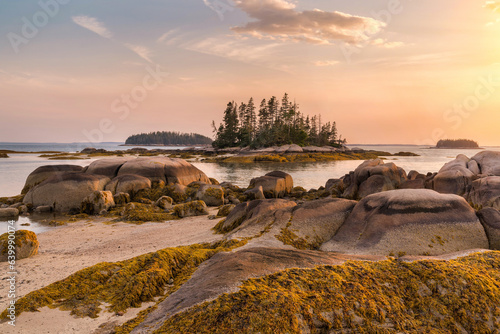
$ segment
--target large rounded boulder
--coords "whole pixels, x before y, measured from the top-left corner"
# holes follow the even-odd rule
[[[500,176],[500,152],[488,151],[484,151],[475,155],[472,160],[476,161],[479,166],[481,174],[488,176]]]
[[[83,173],[64,173],[52,176],[30,190],[23,199],[24,204],[29,204],[36,208],[39,206],[50,206],[54,211],[61,212],[79,212],[81,204],[86,197],[96,191],[102,191],[110,179],[107,177],[99,175],[91,175]]]
[[[433,180],[433,189],[439,193],[448,194],[464,195],[467,188],[475,177],[475,174],[468,168],[470,159],[464,155],[459,155],[453,160],[445,164],[440,170]]]
[[[60,175],[64,173],[71,172],[81,172],[83,169],[83,167],[75,165],[47,165],[39,167],[29,174],[26,180],[22,193],[24,194],[28,192],[32,188],[36,185],[41,183],[50,177]]]
[[[201,184],[196,194],[196,199],[200,200],[206,203],[207,206],[220,206],[224,204],[224,192],[223,188],[219,185],[213,185]]]
[[[336,251],[345,253],[387,255],[395,254],[422,255],[438,255],[470,249],[486,249],[490,246],[485,232],[475,212],[462,197],[450,194],[440,194],[432,190],[420,189],[389,191],[371,195],[358,203],[351,214],[333,238],[320,248],[325,251]]]
[[[466,196],[467,200],[476,208],[479,209],[485,207],[492,207],[500,210],[500,176],[490,176],[475,180],[472,184]]]
[[[193,182],[200,181],[209,184],[211,183],[208,177],[201,171],[188,162],[182,159],[163,157],[140,157],[135,159],[125,162],[118,171],[118,176],[129,174],[139,175],[149,179],[153,182],[162,181],[169,184],[175,184],[188,185]]]

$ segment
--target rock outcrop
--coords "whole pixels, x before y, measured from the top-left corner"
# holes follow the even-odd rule
[[[19,215],[20,214],[19,209],[15,208],[0,208],[0,220],[13,219],[17,218]]]
[[[440,194],[431,190],[395,190],[371,195],[359,202],[335,236],[321,247],[322,250],[356,254],[372,254],[387,255],[392,254],[427,255],[437,255],[476,248],[481,249],[487,249],[489,245],[485,232],[474,211],[461,196]]]
[[[34,207],[43,206],[51,206],[54,211],[65,212],[79,212],[81,204],[86,197],[96,191],[103,191],[105,186],[110,180],[108,177],[97,175],[91,175],[83,173],[64,173],[50,177],[38,185],[32,188],[26,195],[23,202]]]
[[[288,174],[280,171],[274,171],[263,176],[252,179],[248,188],[250,190],[262,187],[263,193],[266,198],[281,198],[288,194],[292,191],[293,187],[293,181],[292,177]]]
[[[484,151],[475,155],[472,160],[476,161],[479,166],[480,173],[485,176],[500,176],[500,152],[490,151]]]
[[[223,188],[219,185],[212,185],[204,184],[200,186],[196,194],[196,199],[201,200],[205,202],[207,206],[220,206],[224,204],[224,193]]]
[[[462,196],[465,194],[467,188],[471,183],[475,176],[475,174],[468,168],[469,158],[462,154],[459,155],[453,160],[444,165],[433,179],[433,189],[439,193],[448,194],[454,194]]]
[[[397,189],[407,178],[406,173],[402,168],[398,167],[393,163],[385,163],[380,159],[366,161],[356,168],[357,169],[344,177],[342,186],[345,190],[341,197],[351,199],[359,199],[375,193]]]

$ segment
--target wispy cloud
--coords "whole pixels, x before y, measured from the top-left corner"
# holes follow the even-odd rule
[[[143,46],[129,44],[127,43],[126,43],[123,45],[135,53],[140,57],[149,62],[152,62],[150,56],[151,58],[152,51],[147,48]]]
[[[339,64],[341,62],[334,60],[328,60],[326,61],[318,61],[314,62],[314,65],[320,67],[331,66]]]
[[[390,42],[385,39],[380,38],[373,40],[371,43],[372,45],[388,49],[392,49],[402,47],[405,45],[403,42]]]
[[[485,5],[483,7],[491,10],[497,13],[500,13],[500,1],[487,1]]]
[[[236,33],[249,35],[261,39],[275,39],[299,41],[314,44],[331,44],[338,41],[354,44],[367,39],[367,35],[373,35],[377,33],[386,25],[382,22],[368,17],[355,16],[337,11],[327,12],[318,9],[302,11],[297,11],[294,4],[286,0],[234,0],[235,5],[245,12],[254,20],[242,26],[232,28]]]
[[[167,43],[172,39],[172,35],[173,36],[179,32],[181,30],[178,28],[174,29],[172,29],[168,31],[158,38],[157,41],[159,43]]]
[[[107,38],[112,38],[113,36],[112,32],[109,31],[102,22],[99,21],[95,18],[87,16],[73,16],[72,19],[74,23],[99,35],[102,37]]]

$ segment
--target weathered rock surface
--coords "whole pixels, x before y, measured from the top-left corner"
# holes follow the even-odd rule
[[[129,194],[127,193],[123,193],[119,192],[121,193],[117,193],[113,196],[115,204],[118,205],[123,205],[129,203],[131,200],[131,198]]]
[[[265,176],[280,178],[285,180],[285,194],[287,194],[291,192],[294,187],[293,180],[292,176],[287,173],[280,171],[272,171],[274,172],[267,173]]]
[[[466,195],[466,199],[476,208],[491,207],[498,209],[500,209],[500,176],[490,176],[473,181],[470,189]]]
[[[219,206],[224,204],[224,193],[223,188],[219,185],[214,185],[204,184],[200,186],[196,194],[196,199],[201,200],[205,202],[207,206]]]
[[[19,230],[15,232],[13,239],[15,243],[15,256],[17,260],[23,259],[38,254],[39,244],[36,234],[34,232],[25,230]],[[0,236],[0,262],[8,261],[9,251],[9,233],[5,233]]]
[[[19,210],[16,208],[0,208],[0,219],[4,219],[17,218],[19,215]]]
[[[356,168],[356,170],[343,177],[343,186],[345,190],[341,197],[353,199],[363,198],[371,194],[396,189],[407,179],[406,173],[403,169],[398,167],[393,163],[386,163],[385,165],[381,159],[376,159],[372,160],[366,161]]]
[[[478,163],[481,173],[485,176],[500,176],[500,152],[488,151],[484,151],[475,155],[472,159]]]
[[[111,179],[115,178],[118,174],[119,170],[125,162],[130,161],[137,158],[131,157],[117,157],[115,158],[110,158],[100,159],[93,162],[88,166],[84,170],[85,173],[95,175],[103,175]]]
[[[245,194],[249,200],[260,200],[265,199],[265,196],[263,190],[263,188],[260,184],[259,186],[249,189],[244,192],[244,196]]]
[[[120,193],[127,193],[132,196],[142,189],[147,189],[151,188],[151,183],[150,179],[142,176],[129,174],[124,174],[114,178],[106,185],[105,189],[112,192],[113,194]]]
[[[439,193],[448,194],[464,195],[468,186],[469,186],[476,175],[467,167],[470,159],[463,154],[459,155],[453,160],[445,164],[440,170],[433,180],[433,189]]]
[[[52,176],[59,175],[63,173],[72,172],[81,172],[83,169],[83,167],[74,165],[48,165],[39,167],[29,174],[26,180],[25,185],[23,189],[23,193],[27,192],[33,187],[38,184],[39,184],[47,179]]]
[[[261,176],[263,177],[258,177],[251,180],[248,188],[251,189],[262,187],[263,193],[266,198],[282,198],[286,193],[286,183],[285,179],[277,177],[269,176]]]
[[[483,226],[485,230],[489,240],[490,249],[495,250],[500,250],[500,213],[497,209],[491,208],[487,208],[478,212],[478,215]]]
[[[83,173],[64,173],[50,177],[38,185],[34,187],[28,192],[23,200],[24,204],[29,204],[36,208],[39,206],[51,206],[54,211],[63,212],[80,211],[80,206],[84,198],[95,191],[100,191],[104,190],[105,185],[110,181],[108,177],[97,175],[91,175]]]
[[[101,213],[103,210],[107,211],[111,208],[115,206],[113,194],[109,191],[95,191],[89,195],[82,201],[81,206],[81,212],[93,215]]]
[[[162,181],[166,183],[177,183],[183,185],[187,185],[192,182],[199,181],[210,184],[209,178],[201,171],[189,163],[182,159],[169,158],[165,157],[139,157],[139,158],[125,162],[118,172],[118,176],[126,174],[131,174],[143,176],[153,181]]]
[[[402,253],[412,255],[437,255],[475,248],[482,249],[487,249],[489,245],[485,232],[474,211],[462,197],[454,195],[444,195],[431,190],[396,190],[370,195],[358,203],[351,214],[333,238],[322,246],[321,250],[357,254],[376,254],[385,255]]]

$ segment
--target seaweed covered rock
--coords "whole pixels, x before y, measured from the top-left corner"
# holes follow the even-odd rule
[[[26,180],[22,193],[25,194],[32,188],[36,185],[41,183],[50,177],[58,175],[69,172],[81,172],[83,169],[83,167],[74,165],[47,165],[39,167],[29,174]]]
[[[371,195],[360,201],[335,236],[321,247],[322,250],[356,254],[376,254],[385,255],[403,253],[411,255],[420,255],[424,254],[437,255],[471,249],[488,249],[489,245],[485,232],[474,211],[462,197],[449,194],[440,194],[431,190],[396,190]]]
[[[343,187],[345,190],[341,197],[352,199],[362,198],[375,193],[397,189],[407,178],[406,173],[402,168],[398,167],[393,163],[385,163],[380,159],[376,159],[366,161],[357,167],[355,171],[343,177]]]
[[[482,175],[487,176],[500,176],[500,152],[490,151],[484,151],[475,155],[472,160],[476,161],[479,166],[480,171]]]
[[[103,211],[107,211],[111,208],[115,206],[113,194],[109,191],[95,191],[84,199],[81,204],[81,212],[92,215],[99,214]]]
[[[198,189],[196,195],[196,199],[204,201],[208,206],[219,206],[224,204],[224,193],[223,189],[220,185],[216,185],[202,184]]]
[[[36,234],[34,232],[26,230],[18,230],[13,234],[5,233],[0,236],[0,262],[4,262],[9,260],[8,256],[14,254],[17,260],[23,259],[38,254],[39,244]],[[12,240],[10,244],[11,247],[9,249],[9,240]],[[9,250],[11,252],[9,255]],[[15,246],[15,249],[12,247]]]
[[[155,203],[156,206],[164,210],[169,210],[173,208],[173,200],[171,197],[165,196],[160,197]]]
[[[474,207],[479,209],[485,207],[492,207],[500,210],[500,176],[489,176],[474,181],[465,197]]]
[[[199,200],[198,201],[194,201],[186,203],[175,205],[173,208],[173,213],[177,216],[181,218],[190,217],[195,216],[208,215],[208,210],[207,206],[204,201]]]
[[[496,250],[500,250],[500,213],[497,209],[491,208],[487,208],[478,212],[478,215],[485,230],[489,240],[490,249]]]
[[[127,193],[118,193],[113,196],[114,201],[116,205],[124,205],[128,203],[130,203],[131,199],[130,195]]]
[[[118,176],[128,174],[140,175],[149,179],[152,181],[162,181],[168,184],[175,183],[183,185],[187,185],[195,181],[200,181],[209,184],[210,182],[209,178],[201,171],[185,160],[181,159],[162,157],[141,157],[125,162],[118,171]]]
[[[453,160],[445,164],[440,170],[433,180],[433,189],[440,193],[449,194],[464,195],[468,186],[469,186],[475,176],[473,172],[467,167],[470,159],[464,155],[459,155]]]
[[[131,195],[135,194],[139,191],[143,189],[147,189],[151,188],[151,181],[147,178],[142,176],[129,174],[124,174],[114,178],[106,185],[105,189],[112,192],[113,194],[120,193],[127,193]]]
[[[125,162],[135,159],[134,157],[114,157],[110,158],[100,159],[93,162],[88,166],[84,170],[85,173],[95,175],[103,175],[111,179],[115,178],[118,174],[119,170]]]
[[[17,208],[0,208],[0,219],[11,219],[16,218],[18,217],[20,212],[19,211]]]
[[[165,300],[133,333],[215,333],[415,333],[497,333],[500,328],[498,321],[500,305],[500,293],[498,287],[500,283],[500,252],[486,252],[445,261],[437,259],[409,262],[390,260],[373,262],[367,261],[351,261],[338,265],[328,265],[307,269],[293,268],[237,283],[237,288],[230,287],[216,298],[199,298],[200,302],[192,302],[196,297],[189,293],[201,294],[195,286]],[[270,252],[262,257],[263,262],[274,255]]]
[[[96,191],[103,191],[106,184],[110,181],[107,177],[99,175],[93,175],[82,173],[60,173],[62,174],[52,176],[30,190],[24,198],[23,203],[34,207],[43,206],[51,206],[54,211],[63,212],[70,212],[74,211],[79,212],[82,201],[90,194]]]
[[[159,304],[157,308],[146,317],[143,322],[131,332],[136,334],[155,333],[286,333],[282,330],[271,330],[255,331],[247,327],[229,327],[214,323],[202,330],[198,327],[191,327],[177,328],[165,331],[159,329],[167,319],[178,313],[189,309],[206,301],[211,301],[225,293],[238,291],[241,282],[253,277],[257,277],[291,268],[312,268],[320,264],[327,265],[341,264],[344,259],[335,255],[316,251],[288,250],[264,247],[256,247],[258,248],[242,249],[231,252],[219,253],[204,263],[182,287],[168,298]],[[266,304],[266,297],[260,294],[264,291],[255,291],[259,295],[260,301],[253,305]],[[227,315],[222,317],[217,321],[221,321],[227,316],[234,313],[239,307],[226,308]],[[253,310],[246,310],[245,317],[252,316]],[[268,321],[263,321],[261,325],[265,326]],[[277,315],[275,320],[282,317]]]
[[[227,217],[230,213],[236,206],[237,205],[232,204],[229,204],[221,206],[217,213],[216,217]]]

